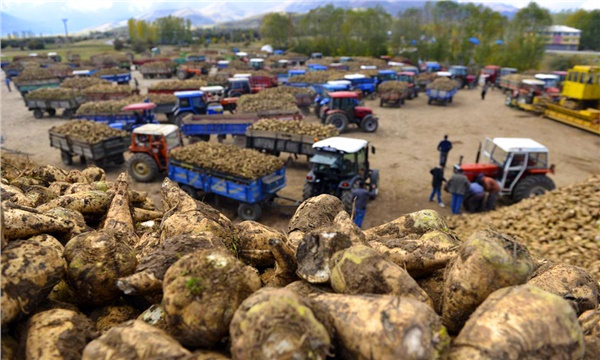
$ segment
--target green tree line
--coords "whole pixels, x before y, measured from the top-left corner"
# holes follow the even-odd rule
[[[133,50],[137,52],[142,52],[157,45],[178,45],[191,42],[192,38],[191,20],[172,16],[159,18],[154,21],[150,22],[143,20],[138,20],[131,18],[128,21],[128,34]]]
[[[582,10],[559,13],[552,16],[548,10],[533,2],[521,9],[510,19],[481,4],[439,1],[427,2],[422,8],[409,8],[393,17],[380,7],[369,9],[345,9],[329,5],[313,9],[308,14],[298,15],[276,13],[268,14],[263,17],[260,33],[263,39],[271,43],[274,47],[307,54],[320,52],[327,56],[353,55],[373,56],[401,54],[414,62],[420,60],[434,60],[448,63],[468,65],[493,63],[498,65],[527,69],[538,68],[543,58],[545,39],[541,33],[544,28],[556,22],[582,30],[580,49],[600,50],[600,10],[588,11]]]

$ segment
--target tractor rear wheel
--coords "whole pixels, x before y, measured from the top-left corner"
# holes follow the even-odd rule
[[[52,108],[48,108],[47,111],[49,115],[49,116],[54,117],[56,114],[56,109]]]
[[[316,104],[314,108],[315,117],[316,115],[318,119],[319,118],[320,118],[321,105],[320,104]]]
[[[129,159],[128,166],[128,172],[136,181],[141,182],[150,182],[154,180],[158,174],[159,170],[157,165],[154,159],[148,155],[143,153],[136,153]]]
[[[71,153],[67,151],[63,150],[61,150],[61,158],[62,162],[66,165],[72,165],[73,163],[73,161]]]
[[[366,132],[374,132],[377,130],[378,126],[378,120],[373,117],[369,115],[367,115],[361,120],[360,125],[361,129]]]
[[[341,201],[344,206],[344,208],[348,213],[348,214],[352,215],[353,201],[354,197],[351,189],[346,190],[342,191],[340,198]]]
[[[177,72],[177,75],[178,79],[183,80],[187,79],[188,75],[186,71],[185,70],[181,70]]]
[[[259,219],[262,213],[262,209],[260,205],[259,204],[255,204],[241,203],[238,208],[237,213],[238,211],[238,214],[242,220],[246,220],[255,221]]]
[[[346,129],[348,125],[348,119],[346,115],[341,113],[335,113],[328,116],[327,117],[325,123],[333,125],[339,132],[339,133],[343,133]]]
[[[309,183],[305,183],[303,187],[302,198],[303,202],[304,201],[308,199],[317,195],[317,192],[313,184]]]
[[[513,191],[512,195],[512,199],[516,202],[520,201],[526,198],[543,194],[547,191],[555,190],[555,185],[553,181],[548,177],[544,175],[535,175],[533,176],[528,176],[518,182]]]

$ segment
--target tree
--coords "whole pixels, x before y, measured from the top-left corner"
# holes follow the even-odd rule
[[[580,44],[579,48],[582,50],[600,50],[600,27],[600,10],[594,10],[589,12],[584,10],[579,10],[572,13],[566,19],[564,23],[567,26],[573,27],[582,31],[580,39]]]
[[[288,48],[290,45],[289,41],[290,41],[293,35],[293,24],[289,15],[278,13],[272,13],[264,16],[262,20],[262,24],[260,28],[260,34],[262,38],[269,42],[276,48]]]
[[[124,47],[124,42],[118,38],[116,38],[113,42],[114,50],[119,51],[123,49]]]

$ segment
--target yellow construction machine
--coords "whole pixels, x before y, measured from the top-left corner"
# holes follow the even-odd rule
[[[568,70],[567,76],[564,82],[564,86],[561,94],[561,98],[558,103],[547,103],[544,112],[544,116],[553,120],[562,122],[596,134],[600,136],[600,66],[576,66]]]

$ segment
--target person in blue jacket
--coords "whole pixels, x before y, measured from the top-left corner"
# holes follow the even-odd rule
[[[447,161],[447,157],[449,152],[452,148],[452,144],[448,139],[448,135],[444,135],[444,140],[441,141],[438,145],[437,149],[440,153],[440,165],[441,167],[445,167]]]

